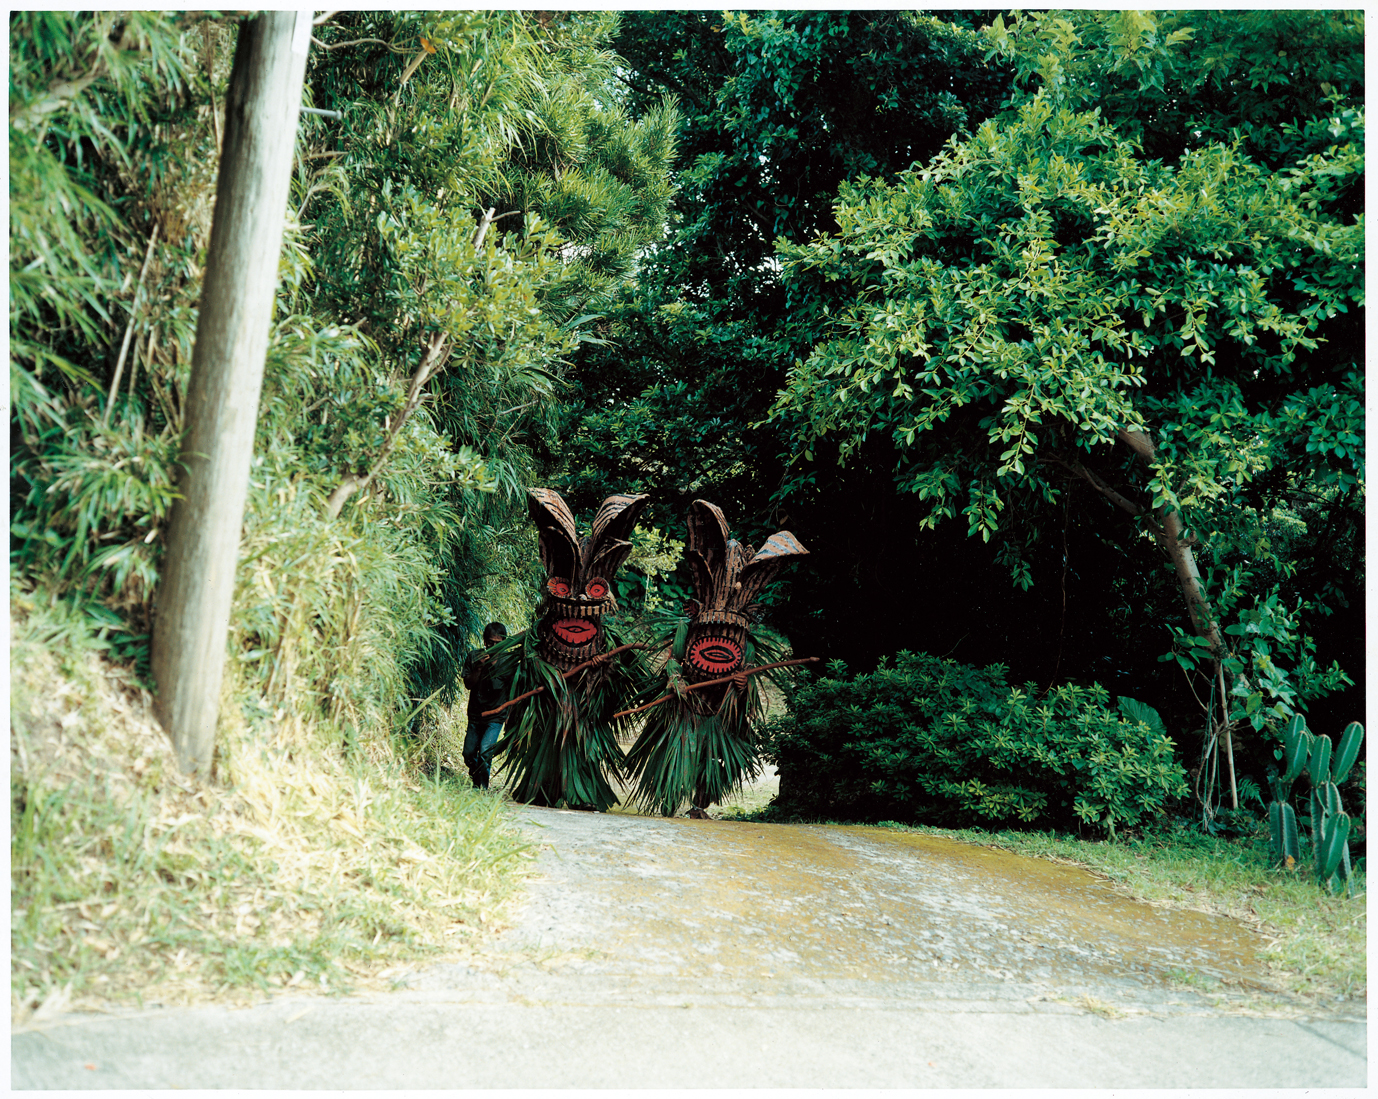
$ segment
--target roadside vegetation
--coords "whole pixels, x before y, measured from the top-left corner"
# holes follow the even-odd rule
[[[789,528],[811,551],[763,600],[770,627],[829,670],[774,707],[762,741],[782,776],[778,805],[731,807],[756,819],[834,819],[988,831],[944,833],[1086,864],[1149,902],[1202,906],[1257,921],[1285,978],[1308,995],[1363,996],[1365,764],[1342,730],[1364,712],[1364,136],[1362,11],[927,13],[906,11],[326,12],[314,28],[255,446],[211,781],[182,780],[151,714],[150,638],[171,508],[232,61],[243,15],[211,12],[13,12],[9,21],[12,1010],[20,1020],[64,1006],[359,986],[412,959],[477,948],[519,883],[526,856],[500,804],[462,777],[460,662],[488,620],[524,628],[543,584],[524,493],[549,484],[583,517],[614,492],[650,495],[617,596],[630,616],[681,607],[691,590],[679,540],[688,502],[707,498],[736,518],[743,543]],[[1317,882],[1302,844],[1313,844],[1342,859]],[[1335,748],[1292,734],[1298,717]]]
[[[387,985],[388,972],[409,962],[475,950],[500,922],[530,857],[500,800],[449,776],[437,783],[385,733],[361,739],[347,758],[338,752],[338,726],[305,723],[283,712],[245,712],[243,683],[228,683],[219,782],[211,786],[182,779],[168,738],[150,717],[150,695],[125,668],[110,662],[71,610],[21,601],[12,606],[11,695],[11,1010],[15,1023],[53,1015],[68,1007],[92,1009],[123,1003],[186,1003],[212,997],[239,1001],[289,987],[331,992]]]
[[[828,676],[805,683],[764,735],[781,777],[778,804],[724,807],[757,820],[899,821],[1075,858],[1159,903],[1206,904],[1262,921],[1289,980],[1362,996],[1365,783],[1362,759],[1336,787],[1333,820],[1350,817],[1354,875],[1337,896],[1311,872],[1310,825],[1296,824],[1297,847],[1269,827],[1273,802],[1316,819],[1305,780],[1292,792],[1285,730],[1298,714],[1337,750],[1348,725],[1365,714],[1363,330],[1363,16],[1344,12],[1052,11],[999,16],[897,12],[629,13],[616,40],[638,101],[673,91],[683,111],[679,247],[656,252],[609,314],[613,344],[582,351],[568,465],[585,502],[631,486],[683,507],[692,492],[789,526],[811,549],[774,611],[797,653],[823,657]]]

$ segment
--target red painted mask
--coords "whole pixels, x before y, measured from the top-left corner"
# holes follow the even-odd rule
[[[565,671],[605,650],[602,616],[618,609],[611,582],[631,551],[630,535],[648,499],[645,495],[608,497],[595,515],[589,536],[580,540],[572,513],[559,494],[547,488],[529,489],[528,510],[538,529],[541,561],[547,573],[546,594],[538,610],[537,633],[541,657]]]
[[[756,599],[789,559],[809,552],[787,531],[772,535],[756,552],[732,539],[722,510],[705,500],[694,500],[688,511],[687,557],[693,573],[696,598],[687,609],[690,620],[685,657],[685,676],[693,682],[731,675],[743,667],[748,626],[761,615]]]

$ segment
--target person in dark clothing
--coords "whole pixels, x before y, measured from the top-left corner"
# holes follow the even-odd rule
[[[465,658],[462,669],[462,680],[469,693],[467,708],[468,723],[462,755],[475,788],[488,789],[494,747],[500,736],[506,716],[506,712],[484,717],[482,711],[494,709],[504,701],[509,685],[507,679],[494,674],[489,649],[506,639],[507,630],[504,624],[495,621],[485,627],[483,633],[484,648],[471,651]]]

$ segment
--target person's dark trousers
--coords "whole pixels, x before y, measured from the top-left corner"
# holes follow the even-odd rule
[[[500,736],[503,726],[503,720],[490,717],[475,716],[469,718],[463,749],[463,757],[474,786],[478,788],[489,787],[491,764],[494,747]]]

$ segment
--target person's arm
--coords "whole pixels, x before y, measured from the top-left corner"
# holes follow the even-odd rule
[[[462,668],[462,681],[466,689],[473,691],[479,684],[482,678],[478,653],[471,652],[465,659]]]

